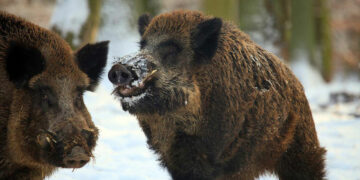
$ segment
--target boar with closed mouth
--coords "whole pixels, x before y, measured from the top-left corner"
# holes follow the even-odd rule
[[[311,112],[301,84],[285,64],[280,61],[277,57],[258,46],[244,33],[230,23],[195,11],[176,11],[153,17],[144,15],[139,18],[139,31],[141,35],[140,51],[136,54],[120,58],[108,73],[108,78],[115,86],[114,94],[121,102],[123,109],[136,116],[147,138],[150,148],[159,154],[162,165],[166,167],[173,179],[177,180],[200,179],[198,180],[219,179],[228,180],[253,179],[266,172],[275,173],[281,179],[323,179],[325,175],[324,164],[325,149],[320,146],[317,136]]]
[[[43,179],[51,174],[57,167],[72,168],[82,168],[90,159],[98,137],[98,130],[92,121],[89,113],[83,101],[83,93],[88,90],[93,91],[97,85],[106,63],[108,48],[108,42],[102,42],[94,44],[89,44],[74,53],[66,42],[54,33],[17,17],[0,11],[0,148],[0,179]]]

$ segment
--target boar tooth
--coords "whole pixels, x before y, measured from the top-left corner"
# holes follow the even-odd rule
[[[54,148],[53,143],[51,143],[51,139],[48,137],[46,137],[46,139],[52,149]]]
[[[38,135],[37,138],[37,142],[40,143],[40,135]]]
[[[149,76],[151,76],[159,70],[156,69],[152,71]]]
[[[158,70],[154,70],[141,81],[144,82],[145,82],[151,78]]]
[[[51,144],[50,138],[48,137],[46,137],[47,142],[50,144]]]

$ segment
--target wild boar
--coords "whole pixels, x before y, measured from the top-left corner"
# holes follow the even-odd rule
[[[85,165],[90,159],[98,137],[98,130],[92,121],[91,117],[83,101],[83,93],[88,90],[93,91],[99,81],[107,60],[108,42],[102,42],[94,44],[89,44],[74,53],[68,44],[56,34],[31,23],[23,19],[0,11],[0,148],[0,179],[43,179],[51,174],[57,167],[72,168],[79,168]]]

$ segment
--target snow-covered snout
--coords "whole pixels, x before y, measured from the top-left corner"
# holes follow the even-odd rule
[[[135,54],[122,57],[117,61],[111,69],[108,74],[109,79],[116,87],[113,93],[123,98],[128,97],[134,97],[139,96],[144,93],[145,93],[146,89],[152,80],[155,78],[157,70],[149,67],[148,63],[149,64],[147,59],[152,57],[141,52]]]
[[[172,55],[165,58],[159,56],[161,48],[148,48],[151,50],[143,49],[135,54],[122,57],[115,62],[108,74],[108,78],[115,86],[113,93],[120,100],[123,110],[127,111],[133,114],[146,114],[157,113],[161,114],[175,110],[188,104],[189,100],[193,101],[199,97],[199,92],[191,77],[187,70],[188,66],[184,62],[180,62],[180,58],[186,58],[186,56],[179,56],[178,53],[171,51]]]

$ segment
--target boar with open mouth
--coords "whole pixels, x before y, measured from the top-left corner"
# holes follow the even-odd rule
[[[139,53],[118,59],[108,74],[109,80],[115,85],[114,94],[120,99],[123,109],[136,116],[147,138],[150,148],[160,155],[160,161],[168,170],[174,180],[205,180],[254,179],[264,172],[273,172],[281,179],[323,179],[325,175],[324,164],[325,149],[320,146],[317,136],[310,108],[302,86],[287,66],[274,55],[258,46],[244,33],[231,23],[194,11],[176,11],[159,15],[153,18],[145,14],[139,18],[139,30],[141,37]]]
[[[119,97],[122,104],[123,109],[131,112],[140,111],[151,111],[143,104],[147,101],[154,102],[151,98],[152,94],[156,92],[156,88],[154,83],[157,81],[157,69],[151,68],[147,60],[152,57],[150,55],[146,60],[146,54],[143,52],[141,52],[132,56],[126,56],[122,58],[119,58],[119,60],[112,68],[108,75],[110,80],[117,86],[114,90],[113,93]]]

